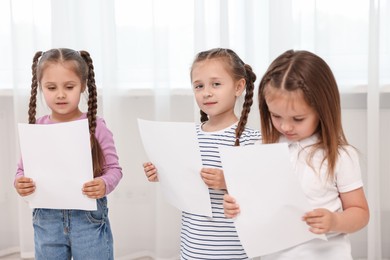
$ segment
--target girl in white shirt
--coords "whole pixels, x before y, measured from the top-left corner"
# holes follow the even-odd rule
[[[299,179],[303,190],[313,209],[302,217],[309,227],[310,231],[316,234],[326,234],[328,241],[316,239],[270,255],[262,256],[262,260],[298,259],[302,260],[323,259],[341,260],[352,259],[350,243],[346,234],[360,230],[367,225],[369,218],[369,211],[363,188],[357,151],[348,144],[342,128],[340,98],[338,88],[333,74],[326,62],[316,55],[306,51],[296,51],[290,50],[277,57],[271,64],[260,82],[258,93],[261,121],[262,143],[288,142],[295,173]],[[233,218],[240,212],[239,207],[232,196],[225,194],[224,199],[224,212],[227,217]]]

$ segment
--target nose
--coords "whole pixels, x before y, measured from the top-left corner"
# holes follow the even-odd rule
[[[204,98],[208,98],[212,97],[213,93],[212,95],[211,88],[207,87],[205,87],[203,91],[203,96]]]
[[[283,132],[287,132],[292,131],[293,127],[292,124],[291,124],[287,122],[283,122],[280,124],[280,128],[281,128]]]
[[[58,90],[57,97],[58,99],[62,99],[65,98],[66,94],[65,96],[65,91],[61,90]]]

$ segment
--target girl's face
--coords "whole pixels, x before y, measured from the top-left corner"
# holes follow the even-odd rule
[[[317,113],[312,107],[308,105],[304,98],[303,93],[301,90],[291,92],[283,90],[278,90],[268,86],[266,92],[265,100],[269,110],[273,126],[284,136],[289,140],[294,141],[299,141],[309,137],[314,134],[317,129],[319,123],[319,119]]]
[[[225,122],[233,123],[238,120],[234,113],[234,107],[236,102],[236,98],[241,95],[245,88],[245,79],[235,81],[226,69],[224,65],[224,61],[220,59],[209,59],[194,64],[192,71],[192,85],[196,101],[200,109],[209,116],[209,122],[217,120]]]
[[[79,106],[80,97],[85,88],[81,83],[80,79],[73,69],[71,63],[51,63],[44,69],[40,83],[45,100],[52,112],[51,119],[56,122],[65,122],[74,120],[80,117],[82,113],[79,109],[78,104]]]

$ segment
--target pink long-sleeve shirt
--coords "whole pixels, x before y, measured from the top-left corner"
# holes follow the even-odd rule
[[[120,167],[112,133],[107,127],[104,119],[97,117],[96,122],[96,128],[95,135],[102,149],[105,159],[105,163],[103,169],[103,174],[99,178],[103,179],[106,185],[106,195],[113,191],[118,184],[122,177],[122,168]],[[36,124],[52,124],[56,122],[51,121],[50,117],[51,116],[47,115],[37,119]],[[21,159],[18,164],[17,172],[15,178],[16,179],[24,175],[23,161]],[[78,120],[87,118],[86,114],[84,113]]]

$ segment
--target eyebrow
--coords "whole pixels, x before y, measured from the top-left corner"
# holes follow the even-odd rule
[[[52,81],[48,81],[46,82],[42,85],[51,84],[57,84],[57,82]],[[62,83],[67,84],[72,83],[76,84],[79,82],[76,81],[67,81]]]
[[[293,118],[301,117],[305,117],[308,115],[306,114],[302,114],[300,115],[296,115],[290,116]],[[270,109],[269,112],[271,114],[280,116],[281,115],[272,111]]]
[[[212,77],[207,80],[222,80],[222,78],[220,77]],[[196,80],[194,81],[192,82],[194,83],[205,82],[202,80]]]
[[[203,82],[199,80],[195,80],[197,81],[194,81],[190,84],[194,85],[199,84],[203,84]]]

